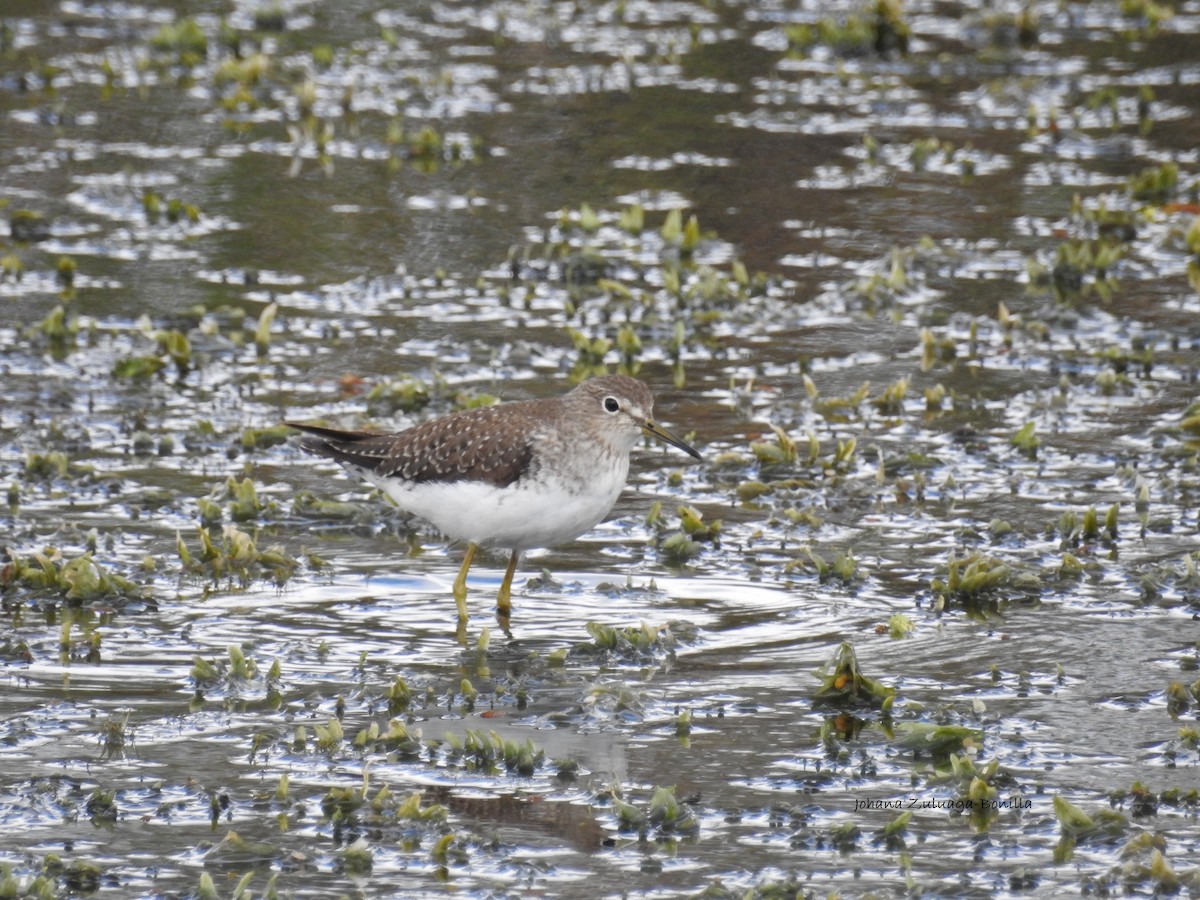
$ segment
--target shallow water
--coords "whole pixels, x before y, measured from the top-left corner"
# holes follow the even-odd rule
[[[0,258],[0,480],[11,486],[1,510],[0,883],[15,896],[383,896],[862,895],[886,883],[894,894],[995,897],[1102,892],[1200,894],[1197,433],[1200,9],[1131,4],[909,4],[907,54],[856,44],[847,16],[877,28],[868,8],[724,3],[382,5],[283,4],[281,32],[264,6],[191,4],[192,29],[174,4],[10,4],[0,15]],[[553,396],[578,376],[633,368],[656,391],[658,418],[704,451],[699,465],[668,448],[642,447],[611,519],[572,544],[528,554],[517,577],[511,638],[491,618],[505,558],[487,555],[472,569],[470,627],[456,635],[450,589],[462,551],[266,428],[291,417],[397,429],[483,397]],[[821,666],[850,644],[863,674],[896,691],[888,704],[823,703]],[[682,542],[685,503],[721,528]],[[1036,16],[1036,39],[1017,41],[1023,13]]]

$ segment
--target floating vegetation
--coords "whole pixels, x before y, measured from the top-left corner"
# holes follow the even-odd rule
[[[1128,830],[1128,819],[1117,811],[1108,809],[1089,814],[1073,804],[1060,795],[1053,797],[1053,809],[1061,830],[1061,837],[1055,849],[1055,862],[1068,862],[1073,856],[1076,845],[1081,841],[1107,840],[1118,837]]]
[[[240,481],[230,476],[225,483],[214,488],[207,497],[197,498],[197,506],[202,524],[207,526],[219,523],[226,513],[233,522],[243,522],[258,518],[263,514],[274,511],[275,503],[260,500],[255,483],[248,477]]]
[[[783,568],[786,573],[802,570],[813,569],[822,583],[835,580],[846,586],[851,586],[863,580],[865,576],[861,571],[852,549],[837,552],[832,560],[828,560],[811,548],[805,548],[805,557],[791,561]]]
[[[373,519],[376,513],[365,504],[352,502],[331,500],[319,497],[308,491],[302,491],[294,497],[292,508],[292,514],[300,518],[319,519],[334,521],[352,521]]]
[[[976,750],[982,745],[983,735],[980,730],[964,726],[921,722],[899,722],[894,727],[895,734],[894,742],[898,747],[931,757],[936,761],[949,760],[953,754],[961,754],[970,750]],[[986,780],[979,790],[987,793]]]
[[[162,56],[169,57],[177,64],[189,68],[199,65],[208,55],[208,39],[205,32],[195,19],[188,17],[162,27],[150,40],[150,47]]]
[[[790,466],[795,464],[799,457],[799,451],[796,443],[783,429],[774,425],[770,425],[776,439],[772,442],[766,441],[753,441],[750,446],[751,451],[760,463],[773,466]],[[808,445],[810,452],[807,462],[810,466],[817,459],[812,451],[816,441],[815,435],[810,432],[810,439]]]
[[[813,697],[813,705],[846,708],[864,706],[882,709],[886,712],[890,710],[895,696],[894,689],[862,673],[853,646],[847,642],[843,642],[828,661],[816,673],[822,684]]]
[[[901,613],[895,613],[890,616],[884,629],[891,637],[896,639],[909,637],[917,627],[911,618]]]
[[[265,450],[271,447],[286,444],[294,432],[290,427],[281,423],[262,427],[249,427],[242,430],[239,442],[242,448],[247,451]]]
[[[73,481],[94,480],[97,475],[95,468],[90,465],[74,462],[62,451],[53,450],[44,453],[32,452],[26,455],[24,469],[25,480],[48,482],[63,480]]]
[[[637,832],[643,837],[651,837],[660,840],[672,835],[685,835],[696,834],[700,828],[699,819],[689,804],[680,801],[676,795],[676,787],[656,787],[645,805],[630,803],[623,798],[619,787],[614,787],[609,795],[619,830]]]
[[[1175,197],[1179,184],[1179,168],[1175,162],[1168,162],[1159,166],[1145,169],[1130,179],[1129,186],[1129,193],[1134,200],[1161,206]]]
[[[485,733],[468,728],[463,738],[448,734],[446,738],[447,760],[463,765],[468,771],[479,771],[493,774],[502,770],[524,777],[530,777],[545,761],[545,752],[536,747],[531,739],[521,742],[504,739],[494,731]]]
[[[142,588],[125,577],[110,572],[95,559],[90,551],[68,558],[59,548],[49,547],[41,551],[35,551],[26,556],[12,555],[0,570],[0,591],[7,595],[17,592],[30,592],[33,599],[46,596],[60,598],[75,606],[100,600],[129,599],[141,599],[144,593]]]
[[[590,621],[584,626],[591,637],[591,642],[574,645],[571,652],[592,655],[601,655],[611,662],[639,663],[671,656],[679,642],[694,643],[698,635],[696,627],[688,622],[673,621],[656,628],[644,622],[637,626],[616,627]]]
[[[939,609],[953,600],[969,606],[1004,596],[1040,594],[1042,585],[1039,576],[992,556],[975,552],[963,557],[951,556],[945,567],[946,578],[934,577],[930,584]]]
[[[655,544],[662,560],[668,565],[683,566],[697,559],[703,552],[703,544],[718,545],[722,524],[720,520],[705,521],[702,513],[692,506],[678,506],[679,528],[670,531],[661,514],[661,501],[656,501],[647,517],[647,522],[656,529]]]
[[[279,661],[275,660],[264,674],[258,662],[253,656],[247,656],[243,647],[232,643],[226,649],[226,659],[207,659],[194,655],[190,678],[198,695],[218,689],[222,689],[235,696],[244,694],[249,687],[265,690],[265,702],[268,707],[277,708],[281,701],[279,687],[282,671]]]
[[[413,413],[429,405],[432,399],[431,389],[425,382],[413,376],[403,375],[398,378],[383,381],[372,387],[366,396],[367,410],[371,416],[387,416],[398,412]]]
[[[161,218],[165,218],[168,223],[173,224],[186,220],[192,223],[197,223],[200,219],[200,211],[195,205],[174,197],[168,198],[153,190],[148,190],[142,194],[142,207],[148,222],[157,223]]]
[[[176,549],[185,573],[217,581],[233,580],[245,586],[256,578],[265,577],[279,584],[286,583],[300,566],[300,562],[287,554],[281,546],[274,545],[264,550],[259,550],[255,537],[232,524],[225,524],[217,539],[210,528],[202,525],[197,530],[200,546],[194,555],[181,535],[177,536]]]
[[[957,807],[967,812],[973,829],[984,832],[1005,810],[1020,810],[1028,808],[1028,801],[1017,790],[1017,783],[1013,777],[1000,769],[999,758],[983,763],[967,752],[949,752],[950,774],[935,779],[935,783],[947,783],[953,790]],[[907,735],[903,738],[907,747],[919,738],[926,747],[937,746],[937,756],[946,757],[942,744],[952,746],[957,742],[974,745],[980,734],[967,728],[956,733],[920,729]]]
[[[815,46],[827,47],[839,56],[854,57],[875,53],[882,56],[907,54],[911,33],[910,27],[904,17],[901,3],[896,0],[875,0],[869,11],[851,13],[840,20],[829,17],[822,18],[814,25],[805,24],[789,25],[784,28],[790,51],[803,55],[810,53]]]
[[[1028,422],[1010,437],[1010,444],[1024,455],[1032,459],[1036,457],[1037,451],[1040,446],[1040,439],[1036,434],[1036,422]]]
[[[258,318],[254,335],[254,342],[260,356],[266,355],[270,344],[271,336],[271,331],[280,306],[277,302],[273,302],[264,307]]]
[[[12,240],[22,243],[34,243],[46,240],[51,236],[50,221],[43,213],[35,210],[17,208],[9,211],[9,232]]]

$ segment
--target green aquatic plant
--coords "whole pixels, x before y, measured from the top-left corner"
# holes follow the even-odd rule
[[[247,655],[241,645],[231,644],[227,646],[225,659],[209,659],[199,656],[194,656],[190,677],[197,690],[209,690],[222,685],[230,690],[237,691],[259,679],[260,667],[256,659]],[[272,686],[278,684],[280,673],[279,663],[275,660],[264,679],[264,683]]]
[[[874,53],[881,56],[906,55],[912,30],[905,18],[900,0],[876,0],[869,7],[839,19],[824,17],[814,24],[803,23],[785,26],[784,30],[790,52],[802,56],[807,55],[815,46],[824,46],[841,56],[854,57]]]
[[[1157,33],[1159,25],[1164,21],[1174,16],[1174,11],[1171,6],[1152,0],[1121,0],[1120,5],[1121,14],[1127,18],[1136,20],[1137,26],[1135,36],[1139,38],[1151,37]]]
[[[10,559],[0,570],[0,590],[5,593],[22,589],[37,593],[47,592],[77,605],[104,599],[137,599],[143,596],[143,589],[130,580],[109,571],[95,560],[91,550],[67,559],[57,547],[48,547],[41,551],[35,551],[27,556],[10,552]]]
[[[661,831],[687,834],[698,832],[700,827],[699,819],[687,804],[677,799],[675,786],[655,787],[649,801],[646,818],[647,822]]]
[[[751,451],[760,463],[767,465],[789,466],[796,463],[798,456],[797,445],[784,429],[772,424],[770,427],[775,436],[774,442],[762,441],[753,441],[750,446]]]
[[[618,367],[619,373],[631,376],[636,376],[641,367],[640,357],[642,350],[642,342],[635,328],[629,324],[625,324],[618,330],[615,341],[615,345],[621,357]]]
[[[871,400],[872,405],[885,415],[894,416],[902,415],[904,411],[904,404],[911,382],[911,376],[904,376],[886,386],[879,396]]]
[[[763,482],[755,480],[747,480],[749,481],[739,482],[735,489],[735,492],[740,503],[747,504],[752,504],[761,497],[772,493],[776,488]]]
[[[242,430],[239,439],[239,443],[243,450],[250,451],[267,449],[274,446],[285,444],[295,432],[288,426],[281,423],[260,427],[248,427]]]
[[[895,725],[893,739],[894,743],[901,748],[929,756],[938,761],[946,760],[953,754],[961,754],[968,750],[977,749],[982,745],[983,737],[982,731],[964,726],[923,722],[902,722]]]
[[[678,248],[681,256],[690,256],[699,244],[701,235],[698,219],[695,215],[690,215],[685,225],[682,216],[682,209],[674,208],[668,212],[660,231],[661,236],[665,242]]]
[[[1054,850],[1055,863],[1064,863],[1073,858],[1076,845],[1079,841],[1110,840],[1126,832],[1129,824],[1125,816],[1114,810],[1101,810],[1093,814],[1089,814],[1060,795],[1055,795],[1052,802],[1053,810],[1061,831],[1061,837]]]
[[[951,600],[957,600],[965,604],[975,604],[1004,593],[1030,593],[1040,591],[1041,581],[1036,575],[1015,568],[997,557],[974,552],[964,557],[951,556],[946,566],[946,578],[934,577],[931,582],[931,589],[938,599],[939,606]]]
[[[1193,400],[1183,412],[1177,426],[1190,437],[1200,438],[1200,400]]]
[[[644,209],[640,203],[635,203],[622,209],[618,217],[618,226],[624,231],[635,236],[640,235],[645,227],[645,220]]]
[[[36,243],[45,240],[51,236],[50,219],[39,211],[21,208],[15,208],[9,212],[9,233],[13,241],[20,243]]]
[[[815,674],[823,683],[813,696],[813,705],[843,707],[866,706],[889,710],[895,696],[895,689],[867,676],[862,672],[853,646],[848,642],[843,642],[828,661]]]
[[[1036,458],[1038,449],[1040,445],[1040,439],[1036,434],[1036,422],[1030,421],[1024,425],[1010,437],[1010,444],[1024,455],[1031,459]]]
[[[679,523],[678,529],[671,531],[661,516],[661,502],[655,501],[658,505],[652,509],[647,521],[655,530],[655,545],[662,561],[669,565],[683,566],[698,558],[703,552],[703,544],[718,544],[722,523],[720,519],[706,521],[700,511],[690,506],[681,506],[677,508]]]
[[[308,491],[302,491],[293,498],[292,514],[300,518],[321,519],[336,521],[348,521],[373,518],[374,515],[367,506],[361,503],[332,500],[321,498]]]
[[[56,278],[61,286],[67,289],[73,288],[77,267],[77,263],[73,257],[65,255],[60,255],[55,265]]]
[[[24,265],[20,257],[16,254],[6,254],[0,255],[0,277],[16,282],[21,280],[22,275],[24,271]]]
[[[1048,285],[1060,301],[1068,302],[1095,294],[1102,300],[1108,300],[1117,288],[1117,281],[1112,271],[1125,252],[1125,244],[1096,239],[1067,238],[1057,246],[1053,267],[1047,272],[1039,263],[1031,260],[1028,266],[1031,285]]]
[[[592,338],[580,330],[568,327],[568,334],[577,353],[577,359],[571,370],[570,377],[573,382],[579,382],[591,377],[607,374],[608,370],[604,358],[612,347],[612,341],[604,337]]]
[[[355,745],[394,755],[397,759],[416,759],[426,750],[422,742],[422,733],[420,728],[411,728],[401,721],[393,718],[388,723],[386,730],[380,730],[375,722],[371,724],[365,736],[356,736]]]
[[[150,48],[161,54],[174,56],[179,64],[187,66],[198,65],[208,55],[208,37],[195,19],[187,17],[161,27],[150,39]]]
[[[1135,511],[1143,528],[1146,528],[1149,523],[1149,515],[1151,503],[1149,484],[1140,474],[1135,481],[1135,488],[1136,492],[1134,505]]]
[[[340,720],[336,717],[330,717],[324,724],[318,723],[313,726],[315,743],[317,750],[326,755],[332,755],[341,748],[346,737]],[[338,795],[346,802],[351,802],[351,798],[356,798],[356,802],[361,802],[361,795],[357,790],[345,789]]]
[[[813,409],[828,421],[838,423],[849,422],[869,396],[870,388],[870,381],[862,383],[856,391],[849,395],[842,397],[820,397],[813,400]]]
[[[149,378],[155,375],[165,367],[166,363],[160,356],[133,356],[123,358],[117,361],[112,370],[112,375],[118,379],[141,380]]]
[[[619,830],[624,831],[644,833],[653,828],[659,836],[675,834],[693,834],[699,831],[700,825],[699,818],[688,804],[678,800],[675,786],[661,786],[654,789],[648,802],[644,806],[625,800],[619,785],[615,785],[608,791],[608,798],[616,818]]]
[[[636,626],[617,627],[589,620],[584,627],[592,639],[590,642],[575,644],[571,649],[572,659],[578,654],[588,657],[601,655],[615,661],[642,662],[646,659],[672,655],[678,642],[690,643],[696,639],[697,628],[687,622],[673,621],[655,628],[644,621]]]
[[[62,883],[70,892],[75,893],[91,894],[99,890],[103,876],[103,870],[97,865],[88,861],[76,859],[67,864],[62,873]]]
[[[1186,685],[1178,681],[1173,681],[1168,684],[1165,694],[1168,715],[1174,720],[1180,716],[1186,714],[1192,703],[1191,693]]]
[[[704,542],[714,543],[718,541],[722,525],[722,521],[718,519],[705,521],[702,513],[692,506],[682,505],[677,510],[680,522],[680,530],[693,539]]]
[[[860,582],[865,577],[860,570],[852,549],[836,552],[831,562],[811,548],[805,548],[806,561],[799,559],[793,560],[784,567],[785,574],[800,569],[805,569],[809,567],[816,571],[819,581],[823,583],[835,580],[848,587]]]
[[[393,379],[384,380],[373,386],[368,392],[365,399],[368,413],[373,416],[385,416],[400,412],[410,413],[418,411],[428,405],[433,400],[433,390],[429,384],[417,377],[405,374]]]
[[[886,631],[892,638],[896,639],[909,637],[915,630],[916,626],[911,618],[901,613],[894,613],[889,618],[886,625]]]
[[[593,233],[600,229],[602,222],[599,216],[591,206],[587,202],[583,202],[581,205],[575,220],[578,225],[584,232]]]
[[[272,508],[273,504],[259,499],[257,489],[252,480],[248,477],[239,481],[231,476],[222,489],[217,492],[217,498],[226,502],[230,518],[236,523],[256,518],[264,512]]]
[[[43,481],[91,479],[96,473],[94,466],[72,462],[65,452],[52,450],[44,453],[32,452],[27,453],[24,468],[24,476],[27,481]]]
[[[178,198],[168,198],[156,191],[147,189],[142,195],[142,208],[148,222],[157,223],[164,214],[169,223],[174,224],[186,219],[193,223],[198,222],[200,218],[199,208]]]
[[[276,545],[260,551],[253,536],[232,524],[226,524],[217,539],[210,527],[202,525],[197,529],[200,545],[198,553],[194,555],[178,532],[176,540],[176,549],[185,573],[214,580],[234,579],[245,585],[257,577],[267,577],[279,584],[285,583],[300,566],[300,562],[286,553],[282,547]]]
[[[253,29],[257,32],[283,33],[287,28],[287,20],[283,5],[276,1],[264,4],[254,10],[253,19]]]
[[[272,302],[263,308],[258,318],[254,336],[254,340],[259,356],[265,356],[269,347],[271,336],[271,330],[278,312],[279,306],[278,302]]]
[[[969,752],[952,752],[948,756],[950,770],[948,774],[943,771],[933,779],[935,784],[948,784],[953,791],[956,808],[966,812],[973,827],[978,831],[985,831],[1001,812],[1001,791],[1014,787],[1015,781],[1010,774],[1001,771],[999,757],[985,763]],[[962,740],[964,744],[974,745],[982,736],[979,732],[966,728],[969,733]]]
[[[183,333],[177,330],[171,329],[155,331],[153,335],[159,355],[164,355],[175,365],[180,376],[186,375],[192,364],[192,352],[189,338]]]
[[[915,172],[924,170],[929,158],[940,149],[942,143],[935,137],[913,139],[911,146],[910,159]]]

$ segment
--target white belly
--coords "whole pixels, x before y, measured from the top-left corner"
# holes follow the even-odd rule
[[[400,508],[426,519],[451,539],[517,551],[557,545],[572,540],[592,528],[609,513],[623,487],[626,475],[623,471],[619,479],[597,478],[589,483],[572,485],[577,494],[552,491],[536,484],[503,488],[475,482],[428,482],[417,485],[388,483],[366,476],[389,495]]]

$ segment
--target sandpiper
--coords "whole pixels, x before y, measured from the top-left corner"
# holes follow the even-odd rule
[[[458,412],[396,433],[346,431],[292,422],[285,423],[305,433],[300,445],[309,453],[333,459],[387,493],[400,508],[428,520],[449,538],[467,543],[465,558],[453,586],[461,626],[467,619],[466,578],[480,546],[512,551],[497,599],[497,615],[506,622],[511,610],[511,584],[521,551],[565,543],[591,529],[610,512],[626,481],[632,449],[642,434],[653,435],[700,460],[698,451],[653,422],[653,396],[644,383],[620,374],[587,379],[561,397],[513,402]]]

